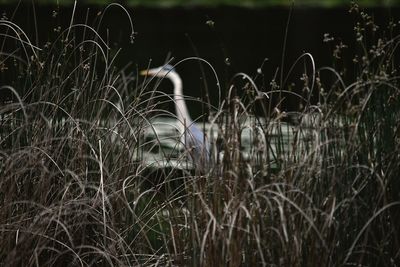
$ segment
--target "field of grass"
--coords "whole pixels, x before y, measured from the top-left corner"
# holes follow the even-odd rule
[[[301,91],[292,88],[286,78],[291,72],[277,73],[276,79],[262,84],[262,73],[252,76],[237,74],[228,88],[220,88],[224,93],[220,104],[212,103],[204,96],[204,107],[208,109],[210,125],[216,130],[210,138],[213,157],[211,167],[205,170],[168,167],[155,169],[149,166],[143,155],[153,146],[146,138],[150,131],[157,137],[152,121],[159,116],[175,116],[160,108],[160,104],[173,99],[158,89],[159,82],[149,83],[113,65],[118,53],[109,49],[108,40],[98,34],[97,24],[75,24],[72,20],[69,27],[53,29],[56,36],[52,42],[37,44],[19,26],[8,20],[1,19],[0,89],[0,266],[197,266],[400,266],[400,140],[399,39],[397,23],[377,26],[370,16],[354,5],[350,12],[360,21],[354,26],[357,45],[351,66],[346,65],[342,52],[346,46],[327,35],[325,41],[333,45],[333,66],[318,68],[311,54],[304,53],[292,66],[303,68]],[[298,98],[299,110],[283,112],[281,105],[288,96]],[[190,165],[189,151],[181,150],[173,159]],[[206,68],[212,67],[200,59],[194,58],[172,63],[181,65],[187,60],[196,60]],[[245,131],[250,138],[245,153],[242,135]],[[168,161],[169,155],[160,142],[159,149]]]

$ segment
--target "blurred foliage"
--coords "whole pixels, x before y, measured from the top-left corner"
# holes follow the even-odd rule
[[[214,6],[223,5],[242,6],[251,7],[274,6],[290,6],[293,2],[295,6],[306,6],[327,7],[348,6],[351,2],[347,0],[272,0],[127,0],[123,1],[117,1],[123,3],[124,5],[133,6],[139,6],[137,5],[146,6],[164,7],[177,6]],[[400,0],[360,0],[355,2],[362,6],[368,7],[383,6],[396,6],[400,5]],[[69,5],[73,4],[74,0],[33,0],[31,1],[39,4],[62,5]],[[116,1],[108,0],[83,0],[78,2],[81,4],[92,4],[101,5],[110,3]],[[0,0],[0,4],[15,4],[22,1],[20,0]]]

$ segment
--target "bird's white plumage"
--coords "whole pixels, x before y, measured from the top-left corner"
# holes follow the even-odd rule
[[[182,80],[172,65],[166,65],[161,67],[150,69],[144,72],[144,74],[157,77],[166,78],[172,82],[174,90],[174,98],[175,110],[178,121],[178,129],[181,135],[181,140],[197,167],[204,169],[209,162],[209,145],[204,134],[193,122],[190,117],[183,93]]]

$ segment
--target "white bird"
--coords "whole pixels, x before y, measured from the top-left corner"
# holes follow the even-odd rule
[[[209,163],[210,158],[209,143],[204,134],[194,123],[191,119],[189,114],[183,94],[182,80],[172,65],[168,65],[141,71],[139,74],[169,79],[172,82],[174,90],[174,101],[176,114],[178,121],[178,128],[181,137],[181,141],[186,149],[189,153],[197,169],[206,170]]]

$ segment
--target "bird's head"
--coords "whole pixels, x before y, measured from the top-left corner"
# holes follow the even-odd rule
[[[168,64],[163,66],[159,67],[140,71],[140,75],[149,76],[162,77],[166,77],[167,75],[172,73],[175,72],[174,66]]]

